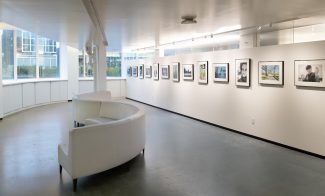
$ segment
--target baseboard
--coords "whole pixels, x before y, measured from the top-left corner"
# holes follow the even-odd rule
[[[241,132],[237,130],[232,129],[216,124],[206,121],[199,119],[186,115],[179,113],[166,109],[153,105],[137,100],[127,97],[125,98],[127,99],[144,104],[159,109],[176,114],[181,116],[195,120],[200,122],[214,126],[229,131],[242,135],[259,140],[288,149],[302,153],[315,157],[322,159],[325,159],[325,156],[321,155],[311,152],[301,149],[290,146],[283,144],[270,140],[266,139],[256,136]]]

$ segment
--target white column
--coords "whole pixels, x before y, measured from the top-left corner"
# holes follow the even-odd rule
[[[75,48],[68,46],[67,45],[67,50],[68,58],[67,56],[68,74],[68,99],[71,100],[74,95],[79,94],[79,60],[78,62],[79,54],[79,50]]]
[[[0,63],[0,118],[3,118],[3,88],[2,84],[3,86],[2,81],[2,56],[1,54]],[[0,54],[4,53],[2,51],[2,30],[0,30]]]
[[[101,42],[99,40],[95,51],[95,58],[96,60],[94,64],[94,87],[95,91],[102,91],[106,90],[106,46]]]

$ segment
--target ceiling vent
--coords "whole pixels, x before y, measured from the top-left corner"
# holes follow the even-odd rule
[[[182,19],[181,24],[194,24],[198,22],[195,20],[196,16],[194,15],[184,15],[186,16],[182,16],[181,19]]]

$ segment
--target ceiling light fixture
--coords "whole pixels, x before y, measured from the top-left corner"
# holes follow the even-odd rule
[[[195,20],[196,16],[194,15],[184,15],[186,16],[182,16],[181,19],[182,19],[181,24],[194,24],[198,22]]]

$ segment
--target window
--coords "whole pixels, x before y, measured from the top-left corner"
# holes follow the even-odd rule
[[[3,77],[1,77],[5,80],[43,78],[56,78],[60,77],[59,52],[59,43],[53,40],[38,36],[30,32],[17,30],[3,30],[2,37],[2,45]]]
[[[2,79],[6,80],[13,79],[14,79],[14,31],[12,30],[3,30],[2,35]]]
[[[22,52],[35,52],[35,34],[34,34],[30,32],[25,31],[21,31],[22,47]]]
[[[85,77],[93,77],[93,67],[89,57],[86,53],[85,50],[81,50],[83,51],[79,51],[79,76],[80,78]]]
[[[108,52],[106,55],[106,65],[107,63],[106,75],[109,77],[121,77],[121,54],[119,53]]]
[[[56,78],[60,77],[60,67],[58,62],[59,52],[59,44],[52,40],[42,37],[38,37],[38,41],[37,50],[38,56],[37,61],[39,73],[39,77],[42,78]]]

